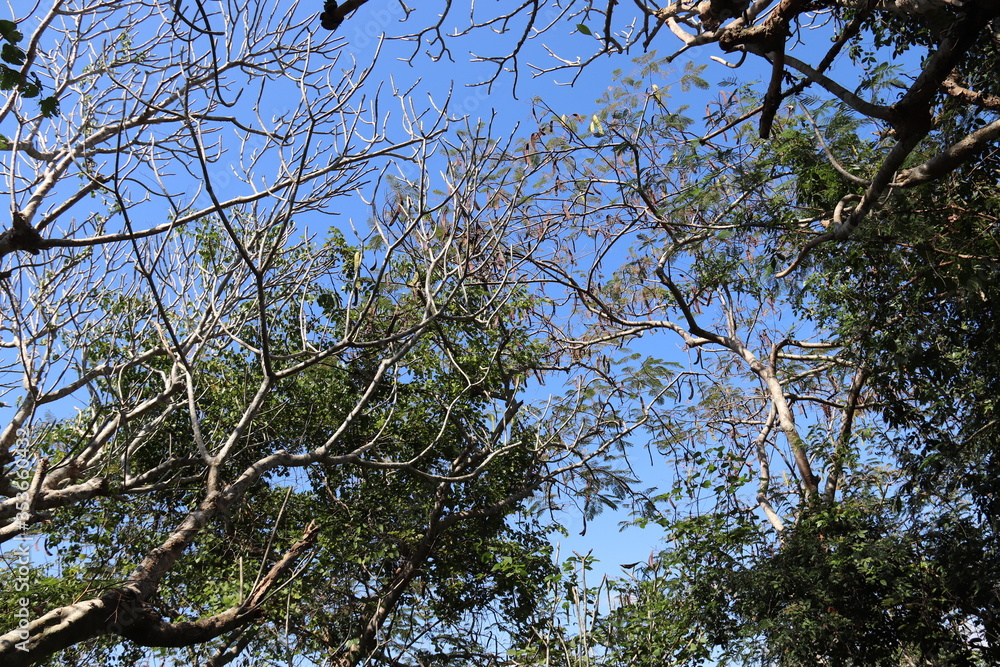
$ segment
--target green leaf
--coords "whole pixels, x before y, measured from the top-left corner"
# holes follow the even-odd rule
[[[44,117],[49,118],[56,116],[59,111],[59,101],[57,97],[53,96],[49,96],[40,100],[39,105],[41,112]]]
[[[8,63],[19,66],[24,64],[26,54],[22,49],[12,44],[8,43],[3,45],[0,49],[0,59]]]
[[[19,42],[24,36],[17,30],[14,22],[7,20],[0,20],[0,37],[13,44]]]

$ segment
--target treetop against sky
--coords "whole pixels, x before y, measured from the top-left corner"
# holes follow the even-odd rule
[[[997,155],[999,6],[985,0],[914,0],[492,3],[306,2],[250,3],[54,0],[0,23],[2,172],[12,216],[0,237],[1,536],[10,579],[4,583],[0,664],[532,664],[700,664],[712,658],[755,664],[990,664],[997,645],[995,452]],[[617,506],[665,539],[661,548],[600,591],[552,564],[550,536]],[[610,614],[591,607],[596,594],[613,596]]]

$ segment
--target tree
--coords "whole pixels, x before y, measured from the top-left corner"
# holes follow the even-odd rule
[[[540,266],[591,322],[563,335],[582,350],[663,330],[675,332],[694,355],[688,378],[698,407],[671,407],[648,421],[663,428],[654,437],[681,481],[663,497],[675,519],[650,514],[676,543],[649,572],[649,581],[624,591],[623,613],[613,619],[611,660],[635,660],[650,646],[673,648],[679,662],[715,657],[786,664],[993,664],[996,641],[997,575],[992,382],[994,301],[997,118],[995,92],[997,10],[994,2],[730,3],[668,3],[616,32],[616,3],[576,3],[579,33],[594,36],[604,54],[651,43],[662,25],[685,43],[679,54],[716,41],[727,52],[764,57],[772,69],[766,93],[737,85],[700,126],[666,108],[664,87],[648,87],[649,60],[612,92],[604,111],[585,121],[554,108],[540,110],[539,142],[564,156],[548,185],[573,190],[572,204],[534,211],[535,220],[565,218],[569,239]],[[821,59],[811,55],[799,35],[809,27],[832,41]],[[865,67],[858,81],[835,81],[829,73],[840,59]],[[594,238],[593,262],[581,268],[572,243]],[[774,533],[762,538],[742,513],[756,507]],[[888,53],[915,69],[910,73],[879,61]],[[660,618],[657,640],[635,626]],[[758,116],[758,141],[743,127]],[[673,505],[687,496],[695,509],[682,512]],[[586,66],[588,62],[565,60],[554,69]],[[756,497],[745,488],[756,477]]]
[[[61,104],[54,120],[12,95],[0,121],[17,125],[6,147],[13,219],[0,244],[10,322],[4,328],[12,419],[3,432],[7,538],[45,531],[71,574],[93,577],[83,588],[56,576],[44,584],[52,609],[11,591],[4,664],[81,659],[134,661],[144,649],[179,663],[225,664],[245,651],[256,660],[497,664],[509,645],[526,661],[697,662],[713,658],[779,664],[988,664],[996,658],[995,481],[981,462],[995,457],[991,375],[969,377],[969,369],[994,367],[995,191],[977,175],[995,172],[997,7],[988,0],[864,2],[673,2],[630,15],[616,2],[527,3],[491,16],[473,6],[466,23],[452,30],[455,3],[401,9],[401,38],[441,59],[462,39],[499,31],[501,53],[474,56],[517,80],[533,36],[568,24],[594,43],[593,59],[559,59],[539,71],[578,73],[596,58],[680,37],[683,53],[711,44],[770,62],[767,90],[734,81],[702,120],[670,105],[664,63],[648,52],[591,114],[537,104],[537,127],[522,143],[497,141],[483,125],[456,123],[445,107],[418,108],[394,87],[404,118],[397,136],[380,112],[387,96],[364,91],[374,66],[350,65],[341,40],[372,3],[355,0],[288,12],[140,3],[53,5],[29,39],[32,71]],[[552,579],[530,498],[549,508],[577,503],[584,520],[624,499],[634,505],[637,522],[661,526],[672,544],[612,590],[622,595],[610,617],[583,616],[576,637],[537,601]],[[349,204],[361,192],[368,222],[320,243],[298,231]],[[672,475],[660,489],[634,477],[627,463],[642,443]],[[522,392],[532,379],[560,373],[567,393],[532,412]],[[689,353],[679,367],[639,350],[638,339],[663,333]],[[832,41],[818,61],[802,50],[798,34],[812,24]],[[914,54],[912,75],[875,64],[884,49]],[[835,63],[869,66],[855,86],[832,80]],[[709,86],[694,62],[672,83],[684,90]]]
[[[11,91],[22,97],[31,98],[39,96],[43,89],[41,82],[37,75],[31,75],[29,71],[32,59],[18,44],[23,40],[23,34],[18,31],[16,23],[6,20],[0,20],[0,36],[6,42],[3,46],[0,58],[0,90]],[[43,116],[52,117],[58,109],[58,101],[53,95],[39,100],[39,108]]]
[[[700,125],[667,106],[665,86],[648,86],[657,64],[648,57],[606,97],[604,110],[588,119],[545,107],[525,153],[557,156],[542,204],[525,212],[540,230],[561,221],[563,242],[530,259],[549,280],[549,295],[572,302],[577,318],[557,334],[581,356],[661,331],[674,332],[693,356],[691,366],[671,381],[690,390],[690,403],[655,409],[645,424],[677,482],[660,492],[664,510],[648,503],[638,521],[656,521],[674,542],[647,571],[648,580],[624,587],[621,613],[610,618],[608,661],[698,661],[714,657],[785,664],[993,664],[997,642],[996,503],[992,368],[996,357],[992,286],[996,263],[996,141],[1000,133],[995,89],[997,6],[987,2],[733,2],[673,3],[624,18],[616,3],[579,2],[562,8],[582,35],[595,37],[597,54],[651,46],[662,26],[685,43],[670,59],[716,41],[726,53],[765,58],[772,69],[765,92],[735,82]],[[808,29],[831,40],[820,56],[801,35]],[[529,27],[551,25],[543,11],[525,10]],[[593,61],[565,59],[544,71],[585,67]],[[582,264],[577,245],[593,241],[592,260]],[[695,67],[677,83],[703,86]],[[516,62],[517,48],[494,63]],[[883,62],[891,54],[912,71]],[[764,524],[749,521],[746,512],[758,512]],[[658,620],[650,635],[638,624]]]
[[[673,373],[674,399],[661,407],[649,398],[648,438],[673,478],[637,511],[637,522],[661,526],[670,545],[615,590],[618,608],[571,642],[552,632],[561,645],[600,646],[579,663],[698,664],[720,659],[749,664],[992,664],[996,659],[997,579],[992,481],[987,463],[993,455],[990,381],[969,363],[993,363],[991,275],[996,262],[992,185],[957,172],[918,192],[889,198],[881,211],[893,222],[859,231],[844,248],[817,247],[792,281],[780,272],[801,241],[803,225],[823,216],[823,204],[843,183],[843,173],[828,159],[832,147],[852,150],[857,165],[877,163],[880,138],[862,142],[857,119],[829,105],[775,117],[776,137],[763,140],[733,126],[748,110],[737,103],[719,105],[704,131],[667,103],[671,86],[703,85],[695,67],[671,83],[649,55],[606,96],[604,109],[590,119],[575,118],[543,106],[534,149],[558,155],[537,205],[523,212],[540,227],[561,221],[564,243],[531,258],[549,280],[548,291],[574,303],[576,316],[559,335],[581,351],[634,346],[640,336],[673,335],[690,352],[689,367]],[[934,218],[948,210],[964,233],[944,235]],[[584,243],[595,245],[585,266],[576,248]]]
[[[828,157],[848,183],[843,184],[835,200],[824,202],[822,230],[803,229],[808,241],[783,271],[792,272],[818,244],[848,239],[867,217],[876,213],[886,193],[927,185],[984,156],[1000,137],[1000,100],[993,75],[997,55],[996,24],[1000,10],[992,0],[836,0],[813,2],[802,0],[677,0],[660,4],[640,2],[625,7],[615,0],[578,0],[558,5],[524,3],[506,13],[494,15],[472,9],[467,20],[457,18],[457,3],[446,3],[430,27],[418,22],[419,29],[399,36],[415,42],[427,42],[441,54],[450,53],[446,40],[487,28],[517,34],[494,55],[476,53],[477,58],[496,65],[496,75],[508,69],[519,71],[531,39],[570,24],[596,43],[589,57],[557,57],[531,65],[536,75],[567,71],[575,82],[597,58],[650,49],[662,43],[671,49],[680,41],[670,60],[716,45],[734,62],[711,56],[737,70],[749,56],[766,60],[771,70],[766,91],[752,94],[760,103],[747,105],[743,116],[731,119],[737,125],[756,118],[760,137],[769,138],[781,106],[813,97],[827,97],[864,122],[866,128],[884,135],[877,156],[863,173],[854,173],[832,152]],[[894,79],[895,99],[881,84],[896,70],[890,61],[904,55],[914,70]],[[817,40],[803,37],[810,30],[830,42],[820,57],[814,50]],[[833,71],[847,73],[839,81]],[[450,27],[449,21],[460,21],[459,27]],[[864,97],[875,88],[878,96]],[[364,7],[368,0],[350,4]]]
[[[12,199],[12,225],[3,238],[3,391],[10,417],[1,435],[5,556],[15,577],[4,589],[3,665],[159,660],[179,664],[225,665],[246,652],[261,663],[315,660],[336,664],[419,662],[438,653],[488,665],[498,651],[486,641],[522,627],[548,569],[543,527],[525,505],[537,494],[575,487],[569,472],[588,466],[631,427],[606,410],[607,399],[573,390],[542,413],[524,407],[524,388],[552,368],[533,322],[544,305],[521,284],[521,259],[504,240],[520,220],[517,200],[480,203],[485,185],[516,191],[535,170],[496,169],[505,147],[470,124],[460,136],[446,107],[417,109],[400,90],[389,96],[364,91],[373,66],[360,67],[341,52],[343,42],[313,33],[317,10],[141,3],[56,3],[40,16],[16,20],[32,27],[33,72],[61,101],[53,118],[11,95],[0,119],[13,128],[3,164]],[[343,209],[364,221],[342,234],[329,220]],[[380,112],[389,98],[402,104],[398,129]],[[324,241],[307,230],[315,224],[331,228]],[[431,183],[432,166],[442,168],[442,183]],[[440,151],[463,156],[445,161],[433,157]]]

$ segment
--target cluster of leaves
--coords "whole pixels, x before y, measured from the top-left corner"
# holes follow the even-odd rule
[[[23,49],[18,45],[24,38],[14,22],[7,20],[0,20],[0,37],[4,42],[0,50],[0,91],[14,91],[26,98],[34,98],[40,96],[43,90],[43,85],[37,74],[25,72],[27,56]],[[50,95],[41,99],[38,104],[43,117],[50,118],[55,116],[58,112],[58,97]]]
[[[598,636],[620,656],[628,656],[639,665],[735,663],[781,665],[896,665],[902,663],[968,665],[993,664],[996,648],[988,629],[989,587],[978,578],[983,572],[955,566],[991,556],[980,531],[958,519],[941,521],[921,532],[912,525],[894,524],[894,514],[886,504],[872,505],[865,501],[818,509],[804,516],[775,545],[744,516],[704,515],[668,525],[673,545],[633,581],[619,589],[624,603],[606,618]]]

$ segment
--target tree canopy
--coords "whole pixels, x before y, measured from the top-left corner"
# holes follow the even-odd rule
[[[549,665],[990,665],[1000,660],[996,385],[1000,372],[997,324],[1000,6],[987,0],[678,0],[659,4],[590,0],[499,7],[447,2],[418,7],[362,0],[321,4],[56,0],[2,22],[2,162],[12,221],[0,237],[3,561],[0,664]],[[386,53],[433,73],[460,71],[494,98],[523,90],[534,75],[595,87],[595,109],[568,108],[557,96],[532,101],[530,121],[506,139],[502,104],[484,121],[384,75]],[[587,581],[588,556],[553,562],[552,534],[613,508],[665,540],[617,580]],[[621,65],[615,79],[592,85],[602,58]],[[474,67],[444,68],[470,42]]]

